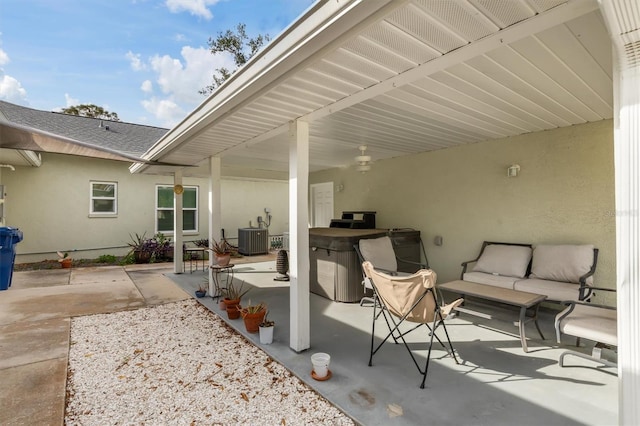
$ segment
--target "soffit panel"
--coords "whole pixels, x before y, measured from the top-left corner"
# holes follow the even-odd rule
[[[253,156],[263,158],[262,167],[272,161],[280,168],[288,161],[287,138],[262,136],[284,131],[288,122],[321,110],[331,112],[318,114],[319,119],[310,121],[310,168],[344,166],[343,156],[348,154],[350,164],[359,144],[369,145],[368,154],[377,159],[386,158],[576,124],[610,118],[613,110],[611,48],[606,28],[598,11],[591,12],[558,26],[526,35],[517,41],[488,51],[479,51],[478,56],[441,68],[429,66],[437,61],[448,63],[446,54],[494,35],[498,31],[567,2],[563,0],[514,0],[506,2],[491,0],[414,0],[319,56],[271,88],[217,121],[184,146],[198,153],[192,157],[169,153],[172,159],[222,155],[223,165]],[[334,103],[398,76],[393,85],[350,106],[331,109]],[[404,78],[405,72],[423,66],[423,78]],[[251,149],[241,149],[248,142]]]

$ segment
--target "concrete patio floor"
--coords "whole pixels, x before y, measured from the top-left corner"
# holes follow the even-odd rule
[[[439,345],[435,344],[425,390],[419,388],[420,376],[403,346],[388,344],[375,356],[373,368],[367,365],[370,341],[371,309],[354,304],[335,303],[311,293],[311,349],[298,354],[289,348],[289,283],[275,281],[275,261],[235,265],[235,278],[243,280],[254,287],[244,300],[265,301],[276,324],[273,345],[261,345],[257,334],[246,334],[242,320],[229,320],[210,296],[198,300],[329,400],[361,424],[420,425],[430,424],[447,425],[617,425],[617,376],[612,368],[596,368],[597,364],[573,357],[566,360],[571,367],[560,368],[557,363],[558,355],[572,343],[569,339],[560,348],[555,342],[552,312],[542,312],[540,323],[547,340],[540,340],[532,324],[527,325],[530,353],[526,354],[521,349],[516,327],[507,321],[486,320],[465,316],[448,320],[447,327],[462,364],[457,365]],[[173,275],[171,265],[145,265],[126,267],[86,268],[15,273],[12,287],[0,296],[0,424],[63,424],[70,317],[138,308],[190,298],[206,276],[203,271]],[[331,356],[332,379],[322,382],[312,380],[310,357],[314,352],[328,352]],[[425,349],[425,344],[413,342],[414,348]]]
[[[527,325],[530,353],[523,353],[514,322],[498,320],[487,320],[466,315],[447,320],[447,328],[462,364],[457,365],[436,342],[425,389],[419,388],[421,378],[403,345],[386,344],[374,358],[373,367],[368,366],[372,309],[357,304],[333,302],[311,293],[311,349],[298,354],[289,348],[289,283],[275,281],[275,262],[236,265],[234,277],[255,286],[242,300],[263,301],[268,305],[270,317],[276,321],[273,345],[261,345],[257,334],[247,334],[241,319],[229,320],[211,297],[197,299],[204,305],[221,316],[233,327],[358,422],[365,425],[574,425],[617,425],[618,383],[615,368],[598,368],[598,364],[574,357],[567,357],[567,368],[558,367],[557,359],[565,349],[575,349],[575,339],[568,339],[561,345],[556,344],[553,323],[555,312],[542,309],[540,325],[547,340],[541,340],[532,323]],[[332,379],[322,382],[312,379],[310,356],[317,351],[331,354]],[[191,294],[205,277],[203,273],[167,275]],[[410,333],[412,347],[419,350],[419,362],[426,360],[426,345],[417,341],[415,333]],[[499,312],[515,319],[518,314],[511,312]]]

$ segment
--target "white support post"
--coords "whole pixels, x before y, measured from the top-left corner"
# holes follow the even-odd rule
[[[637,59],[640,52],[640,20],[636,0],[600,0],[600,7],[612,39],[614,51],[614,146],[616,217],[617,293],[619,406],[618,425],[640,425],[640,341],[640,172],[640,79],[640,64]]]
[[[209,186],[208,209],[208,238],[211,246],[213,240],[220,241],[221,237],[222,222],[221,215],[221,157],[210,157],[210,175]],[[209,285],[209,295],[215,296],[214,286],[212,274],[208,273]],[[209,266],[213,265],[215,262],[213,253],[209,252]]]
[[[183,261],[184,263],[183,254],[183,218],[182,214],[183,206],[183,196],[182,192],[179,193],[175,191],[176,185],[182,185],[182,171],[177,169],[174,173],[174,250],[174,273],[179,274],[183,272]]]
[[[289,140],[289,191],[290,273],[290,348],[297,352],[304,351],[310,347],[310,340],[309,259],[309,235],[308,226],[309,222],[308,199],[309,145],[309,126],[307,122],[295,121],[290,123],[288,136]]]

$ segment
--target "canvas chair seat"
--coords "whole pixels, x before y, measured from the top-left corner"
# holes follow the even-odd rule
[[[394,276],[381,272],[375,268],[371,262],[365,261],[363,265],[363,270],[374,291],[374,306],[369,365],[371,366],[375,353],[391,338],[397,343],[401,340],[409,353],[414,363],[423,377],[420,388],[424,388],[427,374],[433,341],[434,337],[451,356],[458,362],[444,322],[447,315],[456,307],[463,303],[463,299],[459,299],[445,306],[440,306],[435,293],[436,273],[431,270],[423,269],[409,276]],[[428,329],[428,353],[424,370],[418,363],[404,336],[423,325]],[[390,331],[383,340],[374,349],[375,331],[376,320],[382,315]],[[439,326],[443,328],[449,345],[449,350],[435,332]],[[404,333],[400,332],[400,325],[405,321],[416,323],[415,327]]]

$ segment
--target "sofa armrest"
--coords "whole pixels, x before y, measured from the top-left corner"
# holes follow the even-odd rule
[[[467,271],[467,268],[469,264],[477,262],[477,261],[479,258],[479,257],[477,258],[472,260],[466,261],[461,263],[462,269],[463,267],[460,277],[461,281],[462,280],[464,275]]]
[[[593,295],[593,291],[596,287],[588,286],[586,282],[588,278],[594,275],[596,269],[599,250],[597,248],[593,248],[594,256],[592,265],[590,271],[584,275],[580,277],[579,281],[580,285],[579,294],[579,300],[587,300]],[[601,290],[610,291],[611,289],[598,288]]]

